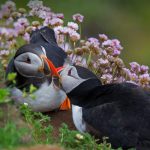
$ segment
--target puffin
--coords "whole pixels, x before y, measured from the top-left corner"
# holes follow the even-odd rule
[[[52,82],[52,74],[51,70],[55,69],[57,70],[53,71],[58,76],[60,70],[61,70],[66,58],[67,58],[67,54],[59,47],[56,41],[54,30],[47,27],[43,27],[45,28],[38,29],[32,32],[31,34],[30,43],[22,46],[16,51],[15,55],[10,61],[6,70],[6,83],[10,88],[12,100],[13,99],[17,105],[19,105],[27,103],[32,110],[34,111],[43,112],[51,111],[60,109],[61,110],[66,110],[70,109],[70,104],[68,99],[64,91],[54,85],[57,83],[54,84],[54,79]],[[8,81],[7,78],[8,74],[14,72],[12,73],[16,73],[15,84],[11,81]],[[31,94],[35,96],[34,97],[34,98],[28,94],[27,96],[24,96],[24,91],[29,93],[30,89],[31,84],[32,85],[37,89]],[[50,68],[49,62],[53,67]]]
[[[134,148],[138,150],[146,150],[150,149],[150,92],[146,91],[137,85],[129,82],[117,83],[102,85],[101,81],[96,77],[96,75],[89,70],[80,66],[68,65],[61,71],[60,75],[62,88],[65,92],[70,100],[72,105],[72,115],[73,121],[77,129],[82,133],[87,132],[94,136],[95,138],[102,139],[102,137],[107,137],[113,148],[117,148],[122,147],[123,149]]]

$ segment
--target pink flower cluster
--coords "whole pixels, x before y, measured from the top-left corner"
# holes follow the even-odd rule
[[[8,19],[11,13],[16,10],[16,4],[12,1],[8,1],[3,5],[1,6],[0,15],[0,19],[4,18],[3,17],[7,19]]]
[[[34,30],[39,29],[44,26],[47,26],[54,29],[58,45],[67,53],[71,63],[83,66],[88,68],[94,72],[104,84],[129,81],[139,85],[140,86],[150,89],[150,80],[149,67],[144,65],[140,65],[136,62],[130,62],[130,68],[126,67],[123,61],[120,57],[120,55],[123,49],[119,40],[115,39],[109,39],[107,35],[103,34],[98,34],[98,38],[92,37],[88,38],[87,40],[81,39],[81,24],[84,20],[84,16],[78,13],[73,15],[72,18],[73,19],[65,24],[64,19],[64,15],[61,13],[54,13],[50,8],[43,5],[43,1],[37,0],[32,0],[26,5],[29,7],[29,11],[23,8],[17,9],[15,3],[11,1],[7,1],[4,5],[1,6],[0,14],[0,18],[3,23],[0,23],[0,59],[3,63],[4,67],[6,67],[8,57],[14,53],[18,47],[23,46],[19,44],[23,44],[28,43],[30,39],[30,33]],[[33,18],[40,18],[39,21],[29,21],[28,17],[33,16]]]

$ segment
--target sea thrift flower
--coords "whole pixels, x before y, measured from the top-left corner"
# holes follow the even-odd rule
[[[27,18],[19,18],[17,21],[18,24],[22,26],[27,27],[29,24],[29,22]]]
[[[94,38],[90,37],[92,38],[88,38],[88,42],[89,40],[90,44],[97,45],[99,46],[100,44],[98,40],[99,39]]]
[[[41,7],[43,6],[43,1],[35,0],[30,0],[28,4],[26,5],[30,8]]]
[[[119,50],[115,49],[113,52],[113,56],[119,56],[121,52]]]
[[[27,18],[20,18],[17,20],[18,21],[14,23],[15,30],[17,34],[23,35],[25,33],[25,29],[29,24],[29,20],[28,22]]]
[[[93,50],[97,51],[98,50],[99,52],[100,46],[99,48],[100,43],[99,43],[98,39],[92,37],[87,39],[89,40],[84,44]]]
[[[102,43],[102,47],[112,47],[113,45],[112,40],[107,40]]]
[[[7,55],[5,56],[9,55],[9,50],[0,50],[0,56],[2,56]]]
[[[130,75],[130,79],[133,81],[137,82],[138,80],[138,75],[135,73],[131,73]]]
[[[146,74],[140,75],[139,78],[139,84],[143,86],[149,85],[150,81],[150,76],[147,72]]]
[[[124,67],[124,63],[122,59],[120,58],[115,58],[114,61],[115,65],[120,68]]]
[[[126,68],[122,68],[123,73],[126,79],[127,78],[131,78],[131,71],[130,70]]]
[[[77,30],[79,29],[77,28],[79,28],[77,23],[72,22],[68,22],[67,26],[72,29]]]
[[[148,73],[149,67],[144,65],[143,64],[140,68],[140,72],[143,73],[141,74]]]
[[[53,14],[53,18],[65,19],[64,18],[64,14],[62,13],[56,13],[58,14]]]
[[[61,34],[56,36],[57,42],[59,44],[65,43],[64,42],[65,38],[64,35]]]
[[[16,6],[14,2],[10,1],[6,2],[1,8],[0,13],[0,19],[2,19],[2,23],[3,27],[0,25],[0,55],[2,66],[5,68],[8,62],[8,58],[10,58],[11,54],[16,52],[16,49],[21,46],[19,42],[21,40],[24,44],[30,42],[30,36],[31,32],[41,28],[44,26],[48,26],[54,30],[56,39],[58,44],[67,54],[70,59],[69,62],[85,67],[89,68],[94,71],[103,84],[118,83],[127,81],[138,84],[139,86],[150,89],[150,81],[149,68],[148,66],[140,65],[135,62],[130,62],[130,69],[126,68],[122,59],[119,57],[121,53],[123,48],[121,45],[119,40],[115,39],[110,39],[104,34],[99,34],[98,39],[91,37],[86,40],[81,38],[79,33],[77,32],[79,28],[80,23],[82,23],[84,18],[81,14],[74,14],[73,17],[74,22],[68,22],[67,26],[64,26],[64,15],[61,13],[56,13],[52,12],[50,8],[43,5],[43,0],[33,0],[28,3],[30,10],[22,8],[16,10]],[[40,22],[33,20],[31,21],[27,19],[31,16],[38,19],[35,20],[43,19],[42,26]],[[18,35],[20,40],[18,41]]]
[[[12,22],[13,24],[13,20],[14,21],[12,17],[10,17],[6,20],[6,24],[7,26],[11,24]]]
[[[79,22],[79,23],[83,22],[84,16],[78,13],[73,15],[73,20]]]
[[[75,31],[70,32],[69,34],[71,41],[75,42],[79,40],[80,38],[80,34]]]
[[[98,58],[98,63],[99,63],[101,67],[107,67],[109,65],[109,61],[106,59],[104,59],[100,58],[99,60]]]
[[[100,34],[98,35],[100,40],[100,41],[104,42],[104,41],[108,40],[108,37],[104,34]]]
[[[113,79],[111,74],[104,74],[101,76],[101,80],[102,80],[104,84],[108,84],[112,82]]]
[[[14,11],[16,10],[16,4],[15,3],[11,1],[7,1],[4,5],[1,6],[0,14],[0,18],[9,18],[10,14]]]
[[[124,48],[120,45],[120,41],[116,39],[113,39],[112,42],[114,48],[118,50],[122,50]]]
[[[50,20],[49,21],[48,23],[52,26],[59,26],[63,25],[63,20],[58,18],[54,18]]]
[[[140,71],[140,65],[136,62],[132,62],[130,63],[131,69],[131,71],[135,73],[141,72]]]
[[[30,41],[30,34],[28,33],[26,33],[23,35],[23,39],[28,42]]]

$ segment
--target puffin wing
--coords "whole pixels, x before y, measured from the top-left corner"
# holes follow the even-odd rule
[[[91,132],[98,137],[102,137],[104,136],[109,137],[109,140],[115,148],[119,147],[128,148],[136,146],[139,142],[150,141],[150,133],[149,129],[150,123],[150,101],[148,97],[142,89],[141,89],[137,86],[133,84],[127,83],[122,83],[124,84],[107,85],[102,88],[102,86],[95,88],[96,93],[100,90],[99,95],[94,93],[95,92],[91,93],[94,95],[95,94],[95,96],[92,100],[93,102],[93,106],[91,101],[90,103],[89,103],[87,108],[83,108],[83,120],[86,122],[87,126],[87,131]],[[95,102],[96,104],[95,106],[94,104]],[[91,108],[90,106],[91,103]],[[92,128],[93,130],[90,129]]]
[[[97,138],[108,137],[113,147],[116,148],[120,147],[127,148],[134,147],[132,146],[136,145],[138,138],[138,126],[138,121],[137,121],[131,117],[123,116],[123,113],[121,112],[119,107],[117,107],[115,103],[109,103],[101,106],[97,106],[93,108],[87,109],[83,109],[83,120],[86,122],[87,126],[87,131],[96,136]]]

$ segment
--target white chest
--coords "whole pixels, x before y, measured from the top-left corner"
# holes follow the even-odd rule
[[[86,124],[84,120],[83,121],[82,112],[82,107],[76,106],[77,105],[72,105],[72,113],[73,121],[76,127],[79,131],[83,133],[84,132],[86,131]]]

